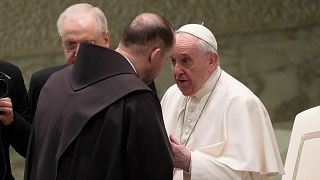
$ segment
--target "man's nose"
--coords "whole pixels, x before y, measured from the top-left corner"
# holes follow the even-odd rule
[[[173,72],[176,73],[182,73],[184,69],[185,68],[178,63],[176,63],[173,67]]]

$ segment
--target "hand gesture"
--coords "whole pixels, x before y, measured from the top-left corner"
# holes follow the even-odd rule
[[[4,97],[6,98],[1,98],[0,101],[0,122],[5,125],[10,125],[13,121],[13,112],[11,99],[8,97]]]
[[[191,159],[191,155],[190,151],[185,148],[180,142],[171,135],[170,134],[169,138],[173,153],[174,157],[174,166],[177,168],[183,169],[184,170],[188,172],[189,172],[189,170]]]

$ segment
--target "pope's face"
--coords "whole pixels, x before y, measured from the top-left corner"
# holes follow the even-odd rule
[[[189,34],[185,33],[179,33],[175,35],[176,39],[176,42],[173,54],[171,57],[174,79],[178,87],[182,93],[186,96],[191,96],[195,94],[204,84],[210,76],[213,71],[212,64],[210,61],[210,53],[204,53],[200,48],[198,42],[198,38]]]
[[[62,43],[64,46],[64,51],[65,57],[67,60],[68,64],[73,64],[79,47],[80,42],[85,42],[97,45],[104,47],[109,47],[109,32],[104,32],[104,33],[99,30],[99,24],[94,17],[88,15],[88,16],[83,17],[79,18],[66,18],[63,22],[63,23],[60,34]]]

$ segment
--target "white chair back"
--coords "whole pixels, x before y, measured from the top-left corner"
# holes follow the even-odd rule
[[[285,175],[282,176],[282,180],[320,180],[320,106],[318,106],[307,110],[300,113],[296,116],[292,131],[285,164]]]

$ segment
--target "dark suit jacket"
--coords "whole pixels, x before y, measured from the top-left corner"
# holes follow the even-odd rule
[[[31,78],[29,85],[28,95],[29,105],[29,110],[31,115],[34,116],[36,109],[39,96],[42,88],[51,75],[56,72],[62,69],[68,65],[66,64],[63,65],[55,66],[44,69],[34,73]]]
[[[28,114],[27,109],[28,102],[27,99],[27,93],[21,71],[18,67],[14,65],[4,61],[0,61],[0,71],[8,75],[11,79],[9,83],[9,88],[8,97],[10,97],[13,105],[14,113],[14,122],[8,126],[0,125],[1,130],[0,135],[1,135],[0,140],[0,180],[5,174],[6,180],[14,179],[11,174],[9,150],[10,144],[20,155],[25,156],[27,148],[28,141],[31,125],[26,121],[31,121],[31,116]]]
[[[159,101],[152,91],[141,81],[125,58],[116,52],[105,48],[87,44],[82,44],[79,49],[77,59],[75,63],[52,75],[43,88],[40,94],[32,133],[29,146],[25,175],[25,180],[47,180],[68,179],[87,180],[91,179],[118,180],[140,179],[165,180],[172,180],[173,166],[171,148],[164,125]]]

